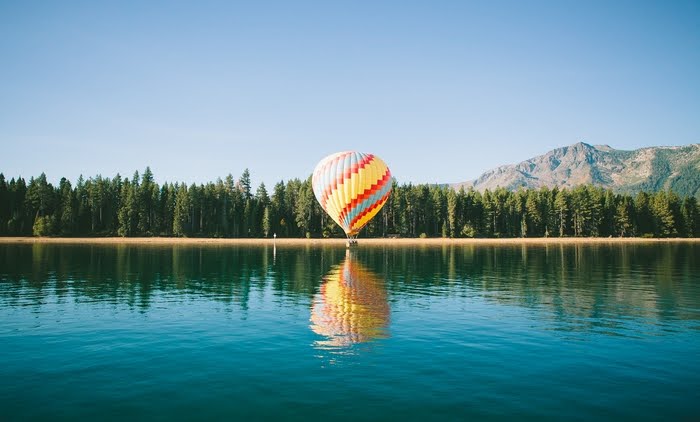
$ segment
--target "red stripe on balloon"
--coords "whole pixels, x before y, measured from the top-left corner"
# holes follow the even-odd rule
[[[334,179],[329,186],[327,186],[324,192],[322,197],[321,206],[325,209],[326,204],[331,195],[333,191],[337,188],[338,184],[351,177],[352,174],[357,174],[360,170],[365,168],[374,158],[374,154],[367,154],[360,162],[353,165],[348,169],[340,176]],[[342,157],[345,158],[345,155]]]
[[[342,221],[349,212],[353,209],[361,202],[383,188],[390,179],[391,178],[391,174],[388,168],[387,168],[383,176],[376,182],[370,186],[370,188],[366,189],[359,195],[355,198],[352,199],[350,203],[345,206],[341,212],[339,218]],[[353,225],[351,223],[350,227]]]
[[[381,200],[373,204],[372,206],[365,210],[353,219],[349,227],[352,228],[354,224],[366,215],[374,210],[374,209],[381,208],[388,199],[388,198],[391,193],[391,190],[383,196]],[[356,234],[362,227],[352,230],[350,234]]]

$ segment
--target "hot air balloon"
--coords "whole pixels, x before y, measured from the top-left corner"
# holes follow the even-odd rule
[[[344,349],[353,345],[387,337],[390,313],[386,288],[382,279],[375,273],[354,259],[348,249],[344,262],[333,268],[323,279],[325,283],[320,286],[319,293],[315,296],[311,310],[310,323],[310,330],[325,338],[314,343],[319,348]]]
[[[324,210],[345,232],[348,238],[348,245],[356,243],[356,238],[361,229],[377,214],[388,199],[392,188],[391,173],[385,162],[374,154],[347,151],[329,155],[320,161],[313,172],[312,185],[316,198]]]

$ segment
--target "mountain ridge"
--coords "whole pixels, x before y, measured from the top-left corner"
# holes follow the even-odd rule
[[[544,154],[513,164],[502,165],[485,172],[472,181],[450,184],[454,189],[471,188],[481,191],[501,187],[510,190],[547,187],[571,188],[583,184],[591,184],[611,189],[620,193],[635,193],[641,191],[654,191],[672,189],[681,195],[700,197],[700,143],[680,146],[645,147],[634,150],[619,150],[607,145],[593,145],[583,142],[578,142],[572,145],[556,148]]]

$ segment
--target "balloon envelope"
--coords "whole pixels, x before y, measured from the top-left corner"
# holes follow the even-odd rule
[[[346,151],[333,154],[321,160],[315,168],[312,179],[314,193],[321,206],[328,214],[345,232],[349,236],[355,236],[381,209],[388,199],[392,187],[391,174],[385,163],[376,155],[351,151]]]

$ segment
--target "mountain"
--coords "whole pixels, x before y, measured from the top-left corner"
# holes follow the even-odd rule
[[[652,191],[672,189],[682,196],[695,196],[700,198],[700,144],[692,144],[687,146],[649,147],[631,151],[617,150],[605,145],[592,145],[580,142],[569,146],[555,149],[543,155],[532,158],[517,164],[500,166],[484,173],[475,180],[451,185],[457,189],[464,187],[482,191],[486,189],[492,190],[499,186],[513,191],[519,188],[562,187],[570,188],[582,184],[592,184],[612,189],[621,193],[635,193],[639,191]]]

